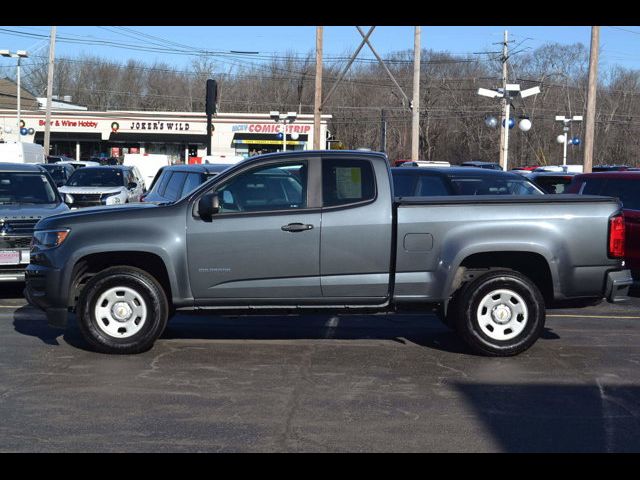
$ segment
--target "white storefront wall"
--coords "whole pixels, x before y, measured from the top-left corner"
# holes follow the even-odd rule
[[[178,112],[128,112],[120,111],[94,112],[58,111],[51,114],[52,144],[64,138],[74,146],[72,156],[84,143],[114,147],[121,145],[138,146],[140,153],[167,153],[177,158],[184,157],[189,147],[197,145],[197,156],[204,156],[206,152],[206,116],[200,113]],[[277,124],[266,114],[244,114],[220,113],[213,118],[212,155],[234,155],[258,149],[261,145],[275,149],[282,149],[282,141],[276,137],[283,127]],[[287,125],[288,142],[287,149],[313,149],[313,115],[300,114],[293,124]],[[24,135],[20,135],[21,142],[41,141],[45,127],[45,112],[23,112],[21,116]],[[0,140],[16,142],[18,129],[15,111],[0,110]],[[326,138],[327,121],[332,116],[322,115],[321,138]],[[325,141],[320,141],[321,148],[325,149]],[[96,153],[83,151],[82,156]]]

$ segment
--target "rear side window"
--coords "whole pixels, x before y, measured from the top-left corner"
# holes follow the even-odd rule
[[[394,189],[394,195],[398,197],[405,197],[414,195],[415,191],[416,175],[406,175],[397,173],[393,175]]]
[[[353,159],[348,159],[323,159],[322,170],[323,206],[337,206],[361,202],[373,199],[375,196],[375,179],[372,166],[370,162],[365,160]]]
[[[417,196],[445,196],[450,195],[443,181],[440,177],[420,175],[417,186],[416,191]]]
[[[624,209],[640,210],[640,182],[629,179],[615,179],[611,178],[607,180],[602,189],[600,195],[606,196],[617,197],[622,202]]]
[[[193,190],[204,181],[204,176],[200,173],[188,173],[187,177],[182,190],[181,197],[183,197],[189,193]]]
[[[586,195],[602,195],[600,193],[605,182],[605,179],[599,178],[591,178],[585,180],[580,189],[579,193]]]
[[[180,197],[184,183],[186,179],[187,174],[184,172],[174,172],[166,187],[165,192],[163,195],[166,198],[170,200],[176,200]]]
[[[171,177],[173,172],[169,171],[165,171],[157,183],[157,187],[156,192],[160,195],[164,195],[165,190],[168,183]]]

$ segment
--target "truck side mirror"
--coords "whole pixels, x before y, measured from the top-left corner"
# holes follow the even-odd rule
[[[130,189],[134,189],[137,188],[138,184],[135,182],[131,182],[128,184],[128,188]]]
[[[217,193],[207,193],[201,197],[198,203],[198,213],[201,218],[206,221],[212,221],[212,215],[219,213],[219,198]]]

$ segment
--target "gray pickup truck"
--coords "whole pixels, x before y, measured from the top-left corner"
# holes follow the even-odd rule
[[[45,311],[50,326],[65,327],[69,312],[75,312],[82,335],[95,350],[111,353],[136,353],[150,349],[176,310],[201,310],[219,313],[310,312],[376,312],[438,308],[443,321],[458,333],[475,352],[501,357],[518,354],[531,346],[543,331],[546,306],[558,300],[589,299],[625,300],[632,278],[624,266],[624,228],[620,203],[614,198],[566,195],[394,198],[388,161],[383,153],[355,151],[303,151],[263,155],[238,163],[176,202],[163,205],[137,204],[76,211],[43,219],[36,225],[25,293],[29,302]]]

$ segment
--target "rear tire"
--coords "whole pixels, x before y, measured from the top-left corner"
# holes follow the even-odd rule
[[[120,354],[130,354],[148,351],[167,326],[169,307],[166,295],[162,287],[156,279],[148,273],[140,269],[126,266],[116,266],[104,270],[91,278],[82,291],[78,300],[78,322],[82,335],[94,350],[105,353]]]
[[[504,269],[493,271],[481,276],[466,284],[457,292],[450,308],[448,317],[463,340],[476,352],[486,356],[512,356],[524,352],[535,343],[543,331],[545,322],[545,303],[542,295],[534,283],[519,272]]]

